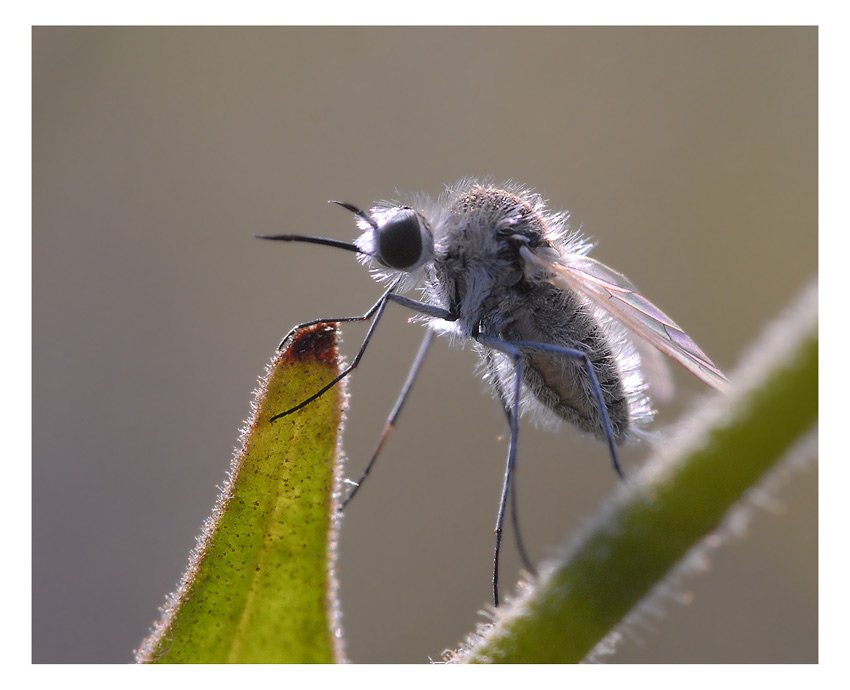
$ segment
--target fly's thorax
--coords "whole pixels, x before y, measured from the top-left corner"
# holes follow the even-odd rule
[[[529,289],[525,266],[518,249],[523,246],[537,247],[545,243],[546,224],[544,218],[522,197],[511,191],[475,184],[457,191],[451,200],[436,241],[432,281],[434,288],[441,293],[451,310],[459,315],[461,330],[472,332],[482,320],[507,302],[515,300],[520,293]]]

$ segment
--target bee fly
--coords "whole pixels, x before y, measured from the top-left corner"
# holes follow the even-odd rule
[[[367,477],[398,416],[436,332],[472,344],[480,356],[485,377],[505,411],[510,430],[509,449],[497,515],[492,587],[495,606],[499,605],[499,560],[503,525],[509,498],[519,553],[527,570],[534,572],[518,530],[514,481],[520,416],[528,411],[545,421],[566,421],[606,442],[614,469],[622,477],[616,446],[639,434],[653,417],[644,370],[659,370],[659,351],[685,366],[691,373],[715,388],[724,389],[728,379],[674,321],[642,296],[626,277],[588,256],[592,243],[568,227],[568,214],[551,212],[539,195],[517,184],[494,185],[468,178],[447,189],[436,202],[422,196],[406,205],[382,201],[367,212],[345,202],[333,202],[352,212],[361,233],[354,243],[301,235],[260,236],[270,240],[312,242],[353,251],[386,289],[375,304],[362,316],[320,319],[297,325],[281,344],[306,325],[371,321],[361,347],[350,364],[333,381],[292,408],[275,415],[272,420],[291,414],[312,402],[357,367],[388,304],[392,301],[416,312],[429,328],[370,461],[342,505],[346,506]],[[418,301],[400,294],[416,289],[422,294]]]

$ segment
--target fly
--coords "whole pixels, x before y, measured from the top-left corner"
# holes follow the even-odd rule
[[[400,413],[436,332],[471,342],[480,356],[484,376],[505,411],[511,433],[496,522],[492,586],[494,605],[499,606],[499,561],[504,520],[509,499],[519,553],[527,570],[535,572],[518,531],[515,485],[520,417],[527,412],[548,421],[566,421],[606,443],[614,470],[623,478],[617,447],[640,434],[654,416],[646,370],[664,371],[659,352],[675,360],[707,384],[723,391],[729,381],[680,326],[645,298],[625,276],[588,256],[592,243],[568,225],[568,214],[550,211],[540,195],[517,184],[496,185],[468,178],[447,189],[436,202],[423,197],[406,204],[383,202],[366,211],[345,202],[333,202],[353,213],[361,234],[353,243],[302,235],[260,236],[269,240],[311,242],[353,251],[385,288],[377,302],[361,316],[316,319],[296,326],[279,347],[307,325],[370,321],[364,340],[352,361],[332,382],[271,420],[294,413],[314,401],[357,367],[388,304],[392,302],[417,312],[428,329],[375,450],[341,507],[349,503],[371,470]],[[401,294],[418,289],[419,300]],[[652,391],[666,398],[663,386]]]

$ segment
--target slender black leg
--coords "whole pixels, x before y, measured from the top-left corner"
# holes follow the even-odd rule
[[[526,568],[533,573],[534,569],[525,549],[519,528],[516,505],[516,497],[510,490],[515,487],[515,473],[518,437],[519,410],[524,364],[520,350],[510,343],[499,338],[479,334],[475,337],[481,344],[508,355],[512,360],[514,367],[514,381],[513,390],[509,393],[502,388],[501,384],[497,384],[497,390],[507,417],[510,429],[510,437],[508,455],[496,523],[495,533],[496,541],[494,551],[492,583],[494,606],[499,607],[499,567],[503,526],[507,502],[510,497],[512,522],[517,541],[518,550]]]
[[[363,315],[355,316],[332,318],[323,318],[315,319],[295,325],[281,341],[278,346],[278,351],[283,350],[288,341],[297,333],[304,328],[320,324],[333,324],[362,321],[368,321],[381,307],[382,303],[389,299],[392,292],[397,286],[401,279],[398,279],[385,291],[374,305]]]
[[[360,321],[372,319],[364,339],[351,364],[327,384],[313,394],[296,405],[280,413],[276,414],[270,418],[271,422],[293,413],[308,405],[320,397],[353,371],[357,367],[382,316],[394,286],[386,291],[370,310],[360,317],[348,317],[341,319],[321,319],[299,325],[301,327],[322,323],[337,323],[349,321]],[[283,342],[287,340],[289,336],[286,337]]]
[[[525,547],[519,524],[519,517],[516,473],[514,472],[512,476],[512,483],[509,496],[511,515],[511,521],[519,554],[524,567],[532,575],[536,575],[536,571]],[[509,428],[512,426],[512,415],[510,407],[503,401],[503,408],[507,417]]]
[[[370,459],[361,475],[341,505],[340,510],[344,510],[356,494],[371,471],[379,454],[382,450],[387,439],[394,428],[398,417],[405,403],[417,376],[422,366],[433,339],[433,331],[427,330],[422,342],[398,397],[387,419],[376,447]]]
[[[456,321],[458,316],[447,310],[436,306],[420,302],[394,293],[388,294],[388,299],[400,305],[423,314],[447,321]]]
[[[519,525],[519,513],[517,499],[516,472],[512,474],[512,481],[510,497],[511,519],[512,526],[515,536],[518,552],[524,567],[532,576],[536,576],[537,572],[527,552]]]
[[[520,557],[524,566],[532,575],[536,575],[536,571],[526,550],[519,525],[519,511],[518,506],[516,473],[513,473],[512,485],[510,489],[509,497],[511,513],[511,521]],[[494,381],[495,388],[508,422],[508,427],[512,428],[512,417],[510,395],[505,391],[501,382],[497,377]],[[492,369],[496,366],[491,352],[485,352],[485,360],[488,367]]]
[[[624,479],[617,455],[612,428],[599,381],[588,355],[578,350],[551,344],[528,341],[506,341],[496,337],[479,334],[476,339],[483,345],[509,356],[513,362],[515,373],[514,388],[509,417],[511,429],[511,437],[505,476],[496,523],[496,543],[494,557],[493,588],[494,605],[499,606],[499,561],[504,515],[515,473],[518,433],[519,404],[524,363],[521,350],[530,350],[547,352],[580,360],[584,365],[590,379],[615,471]]]
[[[271,422],[293,413],[308,405],[320,397],[353,371],[358,365],[385,310],[387,303],[391,301],[429,316],[452,321],[458,319],[448,311],[435,306],[413,300],[393,293],[401,279],[399,278],[388,288],[374,305],[364,315],[349,317],[317,319],[299,324],[293,328],[287,336],[280,342],[279,349],[283,348],[287,341],[302,328],[323,323],[329,324],[372,320],[362,343],[351,364],[343,370],[340,374],[319,390],[293,407],[275,415],[270,418]]]
[[[506,507],[513,479],[513,475],[516,463],[518,436],[519,405],[524,364],[519,350],[515,348],[500,348],[502,351],[511,356],[514,364],[515,374],[514,389],[511,403],[509,447],[504,479],[495,529],[496,540],[494,552],[493,575],[492,581],[494,606],[499,607],[499,566],[503,526]],[[483,344],[495,345],[482,340]],[[500,344],[505,342],[500,340]]]

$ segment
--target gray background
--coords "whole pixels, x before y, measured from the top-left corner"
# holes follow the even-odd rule
[[[85,29],[37,28],[33,35],[34,406],[33,501],[33,659],[38,662],[127,662],[176,580],[225,474],[254,383],[280,337],[293,323],[313,317],[362,313],[380,290],[350,255],[327,248],[260,243],[252,233],[289,231],[353,238],[351,217],[324,203],[331,197],[366,205],[397,190],[436,193],[463,175],[489,175],[530,183],[598,240],[597,257],[625,272],[691,333],[719,365],[731,370],[745,346],[817,270],[817,31],[812,28],[699,29],[445,28]],[[473,374],[474,357],[439,341],[375,475],[345,516],[340,571],[348,652],[355,662],[418,662],[437,657],[473,627],[489,594],[492,529],[505,453],[504,416]],[[612,662],[816,661],[817,657],[817,477],[812,469],[781,489],[782,513],[756,515],[749,536],[715,553],[709,574],[686,581],[687,607],[672,603],[609,657]],[[521,439],[523,521],[531,552],[541,559],[581,524],[617,484],[604,447],[564,427],[557,435],[525,425]],[[345,444],[355,474],[370,451],[422,334],[401,309],[391,309],[354,378]],[[705,392],[705,387],[677,369],[680,396],[659,415],[659,429]],[[519,567],[509,539],[504,573],[509,583]],[[345,332],[349,354],[364,331],[354,326]],[[648,451],[642,446],[625,453],[632,468]]]

